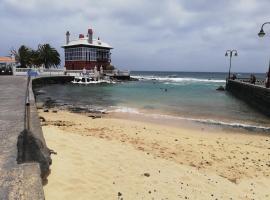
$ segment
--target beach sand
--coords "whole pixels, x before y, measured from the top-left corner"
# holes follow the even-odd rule
[[[130,118],[123,119],[108,117],[94,119],[82,114],[76,114],[61,110],[56,113],[39,110],[40,116],[44,117],[46,121],[41,124],[48,147],[56,151],[58,155],[52,155],[51,173],[44,188],[46,199],[50,200],[55,199],[122,199],[126,200],[151,199],[270,199],[270,137],[262,134],[243,133],[236,129],[229,131],[218,129],[210,131],[205,128],[183,128],[142,121],[131,120]]]

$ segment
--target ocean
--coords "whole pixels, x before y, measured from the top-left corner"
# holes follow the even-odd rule
[[[227,73],[184,72],[159,72],[133,71],[131,76],[140,80],[113,84],[91,85],[85,86],[72,84],[58,85],[48,85],[38,89],[37,101],[50,102],[53,106],[86,109],[94,111],[111,112],[133,113],[158,117],[157,116],[197,122],[218,125],[268,131],[270,130],[270,119],[249,106],[244,102],[236,98],[229,93],[224,91],[216,91],[217,87],[221,86],[225,86]],[[237,77],[249,77],[251,74],[237,73]],[[257,78],[264,78],[265,74],[255,74]]]

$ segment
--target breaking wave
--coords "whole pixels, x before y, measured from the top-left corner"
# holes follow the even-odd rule
[[[141,114],[137,109],[128,107],[117,107],[112,110],[108,112],[115,112],[126,113]]]
[[[202,119],[183,117],[179,116],[175,116],[160,114],[148,114],[141,112],[137,109],[136,108],[122,107],[117,107],[113,109],[108,112],[115,112],[126,113],[142,115],[158,119],[161,118],[166,119],[183,120],[200,123],[202,124],[213,125],[231,128],[239,128],[251,131],[257,131],[266,132],[270,132],[270,127],[263,126],[250,124],[234,122],[230,122],[220,121],[212,119]]]
[[[227,82],[225,80],[209,79],[198,78],[182,77],[172,77],[166,76],[168,77],[152,76],[132,76],[132,78],[135,78],[141,80],[148,80],[164,82],[196,82],[214,83],[223,83]]]

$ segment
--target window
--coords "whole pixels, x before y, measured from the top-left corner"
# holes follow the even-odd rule
[[[110,50],[106,49],[99,49],[97,53],[97,58],[101,60],[106,60],[110,59]]]
[[[65,60],[68,61],[97,61],[97,59],[102,60],[106,60],[110,59],[110,50],[106,49],[99,49],[91,47],[78,47],[74,48],[66,48],[65,51]]]

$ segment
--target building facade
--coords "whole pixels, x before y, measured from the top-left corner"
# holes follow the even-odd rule
[[[13,74],[13,70],[16,66],[16,62],[17,63],[14,57],[14,56],[9,57],[7,56],[5,57],[0,57],[0,75],[11,75]]]
[[[63,46],[65,54],[65,66],[67,70],[81,70],[85,68],[85,69],[90,70],[95,68],[96,67],[98,71],[101,67],[105,70],[110,66],[111,60],[111,49],[113,49],[110,45],[102,41],[98,38],[99,39],[93,39],[93,33],[92,29],[88,29],[88,33],[85,37],[83,34],[80,34],[78,39],[70,41],[70,35],[69,31],[67,31],[66,36],[66,44]]]

